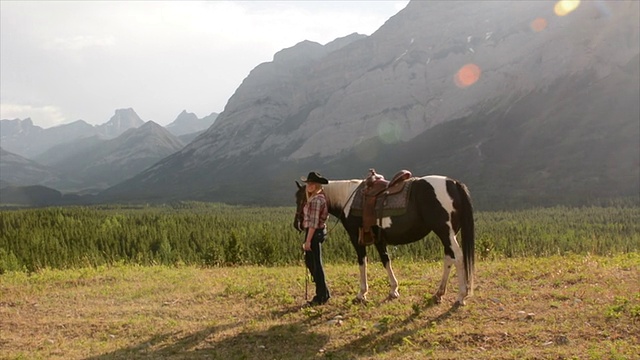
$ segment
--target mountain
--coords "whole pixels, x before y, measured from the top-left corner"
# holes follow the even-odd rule
[[[97,132],[94,127],[81,120],[76,121],[68,124],[56,126],[46,129],[33,125],[32,120],[28,118],[24,120],[17,119],[13,120],[0,120],[0,125],[2,129],[0,141],[3,147],[7,150],[28,158],[35,158],[36,156],[45,152],[50,148],[58,144],[71,140],[91,136]]]
[[[102,135],[92,135],[94,136],[80,138],[53,146],[43,153],[34,157],[33,160],[44,165],[55,167],[61,167],[68,159],[81,154],[86,154],[92,148],[97,146],[102,143],[103,143],[109,140]]]
[[[107,123],[100,125],[96,127],[98,133],[110,138],[115,138],[117,137],[126,131],[133,128],[137,128],[144,124],[144,122],[131,107],[126,109],[117,109],[114,114]]]
[[[132,176],[161,159],[184,147],[184,141],[152,122],[138,126],[139,118],[132,109],[117,110],[109,122],[99,126],[91,126],[80,120],[70,124],[44,129],[33,125],[31,119],[1,120],[3,141],[12,144],[15,139],[28,152],[38,153],[32,160],[3,149],[0,163],[2,172],[0,176],[5,198],[27,199],[34,204],[43,204],[56,197],[49,196],[52,191],[63,192],[60,197],[67,203],[74,201],[70,194],[92,194]],[[29,185],[47,186],[51,191],[43,191],[41,187],[34,187]],[[10,185],[12,190],[17,197],[8,196]],[[109,138],[106,134],[112,135],[122,133],[117,138]],[[37,201],[41,194],[46,194],[45,200]],[[183,135],[194,138],[198,133]],[[213,120],[205,118],[203,123]],[[29,194],[32,190],[36,194]]]
[[[68,151],[61,149],[60,153],[67,153],[68,156],[56,159],[50,164],[65,173],[72,174],[83,182],[83,186],[103,189],[135,175],[156,162],[180,150],[184,145],[180,140],[161,126],[149,120],[138,128],[131,128],[114,139],[98,141],[88,141],[84,145],[76,143],[76,146],[83,151]]]
[[[39,146],[39,141],[42,137],[41,135],[44,129],[38,126],[34,125],[30,117],[23,120],[18,119],[8,120],[0,120],[0,145],[6,150],[23,155],[33,152],[33,148]],[[25,141],[25,139],[34,139],[34,141]]]
[[[11,139],[20,136],[20,134],[26,135],[37,134],[43,130],[40,126],[35,126],[30,118],[27,118],[23,120],[18,119],[10,120],[0,120],[0,138],[3,142],[6,139]]]
[[[0,188],[0,203],[4,206],[9,205],[26,206],[43,206],[58,205],[63,203],[63,195],[58,191],[54,189],[39,185],[30,185],[26,186],[9,186]]]
[[[187,144],[191,142],[200,135],[206,131],[207,130],[202,130],[200,131],[186,134],[178,136],[178,138],[182,143]]]
[[[219,113],[213,113],[201,119],[200,119],[194,114],[183,110],[174,121],[166,126],[165,128],[175,136],[180,136],[202,132],[211,126],[215,121]]]
[[[554,15],[554,1],[487,2],[445,1],[412,1],[371,36],[354,40],[334,49],[307,40],[275,54],[273,61],[254,68],[229,100],[214,124],[186,147],[130,179],[101,193],[104,201],[164,199],[188,199],[265,204],[291,204],[292,180],[315,168],[330,178],[362,178],[370,166],[389,174],[406,167],[418,175],[433,173],[454,176],[468,184],[479,208],[534,204],[583,203],[603,198],[630,196],[637,198],[640,187],[640,113],[638,109],[640,9],[638,1],[581,2],[575,11],[563,16]]]
[[[91,203],[93,199],[91,195],[109,186],[124,180],[140,172],[150,165],[182,148],[184,144],[161,126],[150,121],[137,128],[130,129],[115,139],[107,139],[98,135],[55,146],[38,158],[48,163],[46,165],[24,158],[0,148],[0,183],[2,188],[0,203],[36,206]]]
[[[332,52],[350,44],[355,41],[366,38],[368,37],[366,35],[355,33],[350,34],[344,37],[338,38],[324,45],[324,52],[328,53]]]
[[[5,186],[14,185],[26,186],[27,185],[45,185],[72,184],[71,180],[64,178],[56,169],[41,164],[0,148],[0,180]]]
[[[45,129],[34,125],[31,119],[0,120],[0,145],[7,150],[25,157],[32,159],[42,155],[47,156],[46,152],[54,146],[72,142],[79,139],[95,136],[101,136],[108,139],[114,138],[131,128],[136,128],[144,123],[138,116],[132,108],[118,109],[109,121],[101,125],[95,126],[89,124],[82,120]]]

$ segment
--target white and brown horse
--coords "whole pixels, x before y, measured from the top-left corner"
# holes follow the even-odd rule
[[[474,257],[474,226],[472,205],[468,189],[462,182],[443,176],[424,176],[412,180],[406,212],[402,215],[386,217],[379,221],[380,240],[376,241],[374,245],[380,255],[382,263],[387,272],[390,284],[389,300],[398,297],[398,282],[393,271],[387,251],[387,245],[403,245],[421,240],[432,231],[439,237],[444,247],[444,269],[439,286],[434,296],[438,304],[446,292],[447,284],[452,264],[456,267],[459,289],[457,304],[464,305],[466,297],[472,295],[473,289]],[[323,187],[329,206],[329,213],[338,218],[348,234],[357,254],[360,271],[360,290],[356,299],[365,301],[368,290],[366,246],[359,244],[359,229],[362,225],[362,217],[354,215],[351,210],[355,191],[363,180],[333,180]],[[305,186],[296,181],[298,188],[296,195],[297,211],[293,226],[301,231],[302,209],[306,201]],[[460,244],[456,235],[460,231]]]

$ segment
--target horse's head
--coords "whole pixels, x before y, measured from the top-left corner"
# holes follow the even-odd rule
[[[296,180],[297,190],[295,194],[296,204],[296,211],[293,225],[295,229],[299,231],[303,231],[302,223],[304,218],[303,209],[306,202],[306,185],[302,185]]]

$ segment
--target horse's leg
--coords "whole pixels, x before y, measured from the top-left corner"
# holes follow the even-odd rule
[[[359,245],[355,245],[358,261],[360,273],[360,289],[358,294],[356,300],[360,302],[365,302],[368,291],[367,272],[367,266],[366,247]]]
[[[463,254],[462,250],[457,241],[455,233],[450,229],[450,237],[452,245],[453,250],[455,255],[455,260],[456,272],[459,286],[458,297],[456,303],[460,305],[465,305],[465,299],[467,296],[467,285],[465,271],[464,267]]]
[[[460,305],[464,305],[464,300],[467,294],[467,292],[462,251],[457,241],[455,232],[447,222],[447,226],[437,230],[436,233],[441,240],[444,247],[444,266],[442,278],[438,290],[434,296],[437,303],[441,301],[442,296],[446,293],[447,284],[452,264],[455,265],[459,286],[459,291],[457,301]]]
[[[391,265],[390,257],[388,256],[387,247],[386,245],[376,241],[375,245],[388,276],[390,286],[390,290],[387,299],[395,299],[399,297],[398,286],[398,282]]]
[[[439,304],[441,302],[442,298],[446,293],[447,289],[448,280],[451,268],[454,263],[454,259],[448,254],[445,247],[445,253],[443,263],[444,265],[443,272],[440,284],[435,294],[434,293],[435,302]]]

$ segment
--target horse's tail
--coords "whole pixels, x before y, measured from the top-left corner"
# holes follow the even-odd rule
[[[463,256],[463,260],[467,286],[467,295],[469,296],[473,295],[474,274],[475,250],[475,234],[473,214],[473,207],[471,201],[471,197],[468,188],[462,183],[456,180],[456,184],[460,194],[460,198],[462,206],[460,211],[461,229],[461,237]]]

